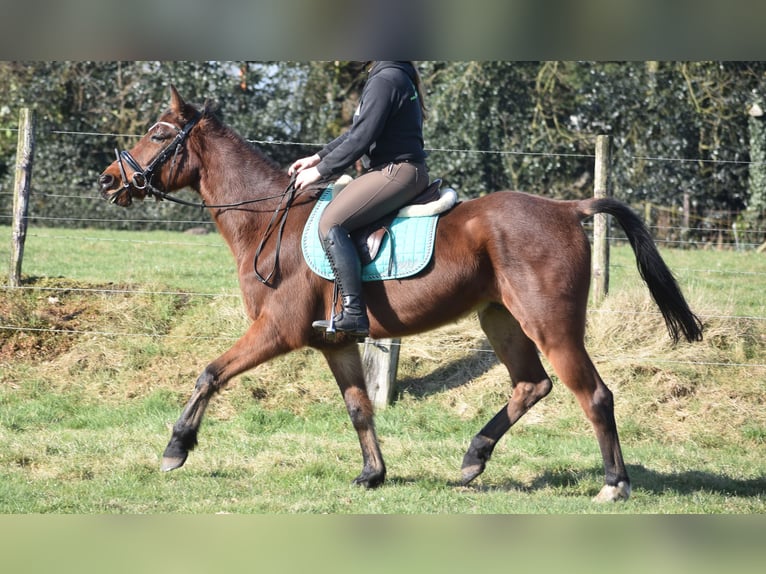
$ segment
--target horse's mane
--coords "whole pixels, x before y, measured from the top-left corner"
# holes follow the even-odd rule
[[[275,160],[267,154],[257,145],[250,140],[246,139],[242,136],[225,122],[220,104],[212,100],[206,100],[202,108],[202,116],[212,120],[217,129],[220,129],[224,136],[228,139],[250,150],[264,163],[268,166],[277,170],[281,170],[282,166]]]

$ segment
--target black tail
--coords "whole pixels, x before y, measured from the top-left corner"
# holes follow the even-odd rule
[[[702,340],[702,322],[690,309],[672,273],[662,258],[647,228],[641,220],[628,206],[617,200],[609,198],[588,200],[582,211],[584,216],[591,216],[597,213],[603,213],[614,216],[625,232],[636,257],[638,270],[663,316],[670,335],[674,342],[678,342],[681,334],[690,342]]]

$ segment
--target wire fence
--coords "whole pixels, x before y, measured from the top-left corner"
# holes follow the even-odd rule
[[[737,211],[704,209],[688,206],[664,206],[647,200],[633,206],[636,210],[642,212],[645,221],[659,244],[680,247],[747,250],[765,246],[766,232],[762,229],[751,229],[741,221],[742,214]],[[109,228],[117,226],[123,230],[133,225],[157,223],[157,218],[85,217],[57,216],[33,214],[29,217],[44,225],[85,227],[90,226]],[[475,154],[505,156],[510,155],[579,158],[595,158],[594,154],[535,152],[520,150],[499,150],[456,148],[427,148],[428,154]],[[721,159],[681,158],[654,156],[636,156],[628,155],[623,158],[632,162],[656,162],[706,164],[734,164],[743,166],[762,165],[766,162]],[[73,200],[97,203],[104,203],[92,187],[79,194],[56,191],[33,185],[31,192],[32,198],[43,200]],[[50,130],[46,134],[56,136],[119,138],[137,138],[141,135],[58,130]],[[176,219],[172,216],[162,220],[167,225],[181,225],[214,228],[210,218],[201,211],[199,218]],[[270,146],[321,147],[322,143],[261,139],[247,139],[251,143],[268,148]],[[8,212],[0,212],[0,224],[11,224],[13,215]],[[0,190],[0,196],[11,197],[13,192]],[[612,240],[623,239],[618,233]],[[18,131],[6,127],[6,131]]]
[[[717,211],[701,215],[646,202],[639,206],[657,243],[669,247],[688,247],[725,250],[751,250],[763,245],[762,232],[737,228],[738,214],[733,212]],[[145,295],[196,298],[226,297],[239,298],[239,293],[192,292],[177,290],[82,288],[23,285],[19,287],[0,287],[5,291],[12,289],[23,289],[54,293],[60,291],[107,295]],[[204,336],[133,332],[66,329],[49,329],[23,325],[7,324],[4,317],[0,330],[15,332],[44,332],[67,337],[77,336],[171,338],[209,340],[237,340],[236,336]],[[48,227],[47,223],[59,224],[69,222],[107,228],[118,223],[123,229],[133,223],[139,225],[151,220],[141,218],[127,219],[116,216],[112,218],[35,217],[40,226],[29,231],[27,236],[47,240],[69,240],[71,236],[57,233],[54,226]],[[103,237],[89,235],[86,228],[78,236],[78,242],[124,242],[130,244],[188,246],[195,249],[204,248],[228,250],[224,243],[216,239],[209,242],[185,242],[181,233],[177,240],[126,239],[119,237]],[[703,276],[707,274],[724,275],[735,285],[739,282],[759,282],[766,286],[766,265],[762,271],[681,268],[673,270],[687,277]],[[82,194],[53,192],[32,186],[32,197],[68,199],[103,202],[91,188]],[[432,148],[429,153],[524,154],[529,152]],[[202,212],[199,219],[167,219],[171,223],[181,223],[214,230],[214,225],[208,216]],[[757,315],[712,315],[705,318],[729,321],[765,321],[766,317]],[[693,364],[739,367],[762,369],[766,364],[752,363],[689,362]],[[726,160],[707,160],[678,158],[636,157],[632,160],[708,162],[732,163]],[[262,146],[276,145],[317,146],[322,145],[303,142],[248,140]],[[51,133],[81,136],[139,137],[131,134],[106,134],[83,132],[56,131]],[[14,215],[10,213],[0,213],[0,224],[10,224]],[[624,238],[613,227],[610,242],[622,242]],[[663,359],[647,357],[642,361],[674,363]],[[492,353],[490,348],[473,348],[476,353]],[[607,311],[595,309],[601,313],[630,313],[626,311]],[[754,162],[738,161],[734,163],[749,164]],[[574,154],[544,154],[553,156]],[[645,314],[659,314],[646,310]],[[581,157],[594,157],[586,154]]]

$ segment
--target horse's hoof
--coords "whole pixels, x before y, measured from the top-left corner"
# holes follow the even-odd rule
[[[593,498],[594,502],[602,503],[607,502],[614,502],[622,500],[628,500],[631,492],[631,488],[629,483],[625,481],[620,481],[616,486],[606,485],[603,487],[597,496]]]
[[[473,438],[469,447],[463,458],[461,467],[462,485],[467,485],[484,471],[492,453],[495,442],[481,435],[478,435]]]
[[[181,467],[185,463],[186,457],[168,456],[163,456],[161,463],[161,471],[165,472],[174,470]]]
[[[368,489],[376,488],[380,486],[384,483],[385,477],[385,473],[379,474],[370,474],[362,473],[357,477],[353,480],[353,484],[362,486]]]
[[[472,464],[465,466],[461,469],[461,483],[463,486],[467,485],[483,472],[486,466],[482,463],[480,464]]]

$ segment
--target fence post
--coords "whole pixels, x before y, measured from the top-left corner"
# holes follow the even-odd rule
[[[9,283],[10,287],[18,287],[21,282],[21,272],[25,240],[26,236],[29,199],[29,191],[34,153],[34,139],[35,119],[34,112],[27,108],[21,108],[19,116],[19,129],[16,160],[13,208],[13,223],[11,257]]]
[[[690,192],[687,190],[683,192],[683,210],[681,234],[680,240],[682,246],[689,240],[691,220],[690,213],[691,209]]]
[[[364,344],[363,359],[363,364],[368,395],[375,409],[381,409],[387,407],[392,401],[394,396],[400,346],[401,339],[385,339],[375,340],[367,337]]]
[[[592,268],[593,284],[592,296],[593,302],[599,304],[608,293],[609,277],[609,245],[608,236],[610,224],[610,216],[603,214],[597,214],[594,218],[594,252]],[[611,158],[611,140],[609,136],[601,135],[596,137],[594,183],[594,194],[595,198],[611,197],[612,193],[610,182]]]

